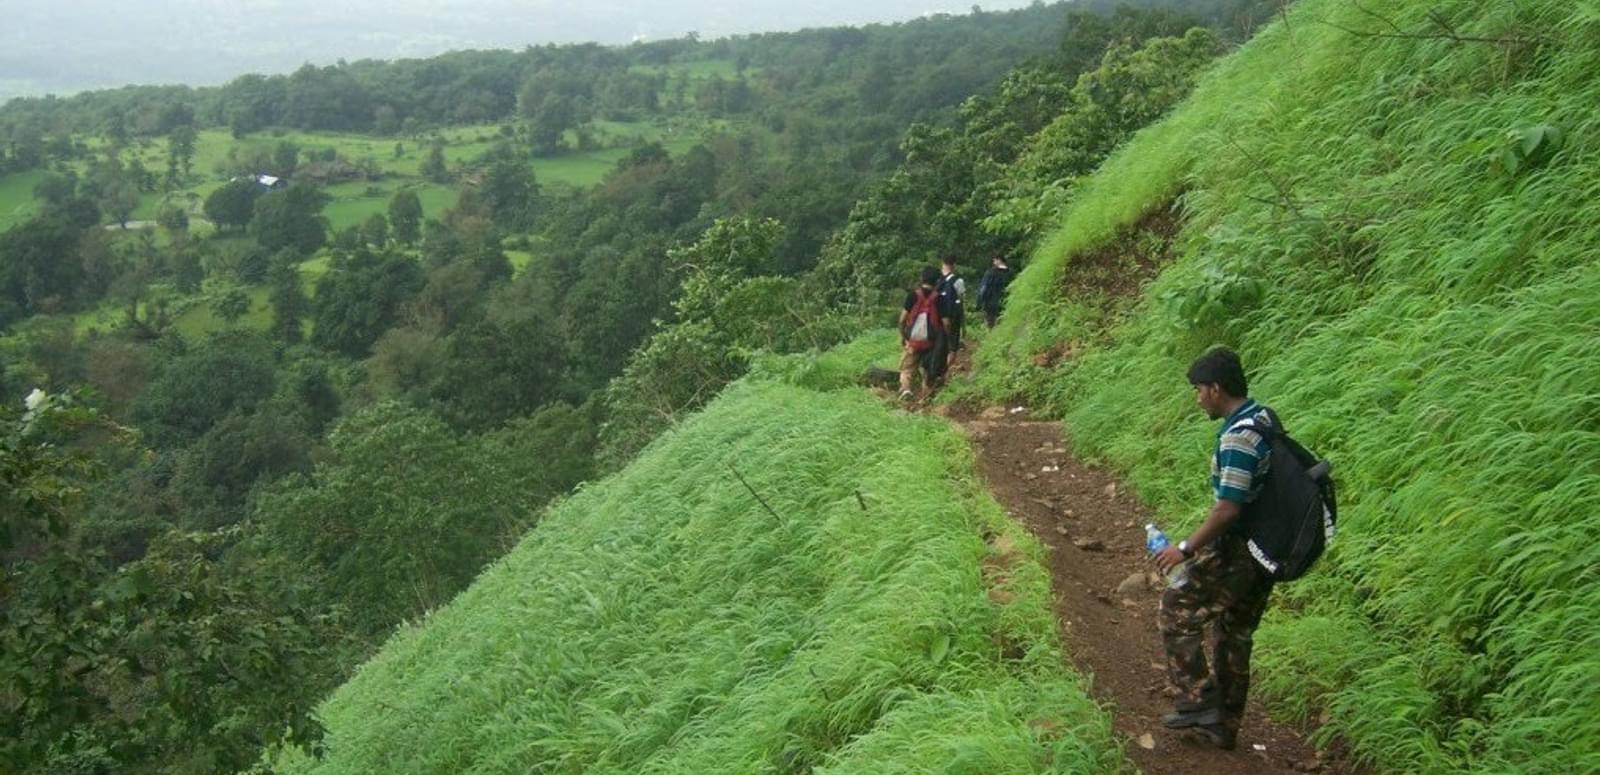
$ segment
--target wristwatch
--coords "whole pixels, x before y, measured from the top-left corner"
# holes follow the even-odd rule
[[[1187,539],[1181,541],[1177,544],[1177,548],[1184,557],[1189,558],[1193,556],[1193,552],[1189,545]]]

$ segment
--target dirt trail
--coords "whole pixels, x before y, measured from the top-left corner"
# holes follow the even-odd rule
[[[1170,711],[1156,621],[1159,594],[1143,554],[1145,511],[1111,476],[1077,461],[1067,450],[1059,423],[1034,421],[1025,413],[995,407],[975,416],[951,416],[971,437],[981,472],[1000,503],[1048,546],[1057,611],[1068,656],[1079,671],[1091,679],[1093,696],[1113,710],[1115,730],[1127,740],[1126,750],[1145,774],[1347,772],[1335,759],[1321,757],[1295,730],[1267,719],[1253,696],[1235,751],[1221,751],[1187,733],[1165,730],[1160,718]]]

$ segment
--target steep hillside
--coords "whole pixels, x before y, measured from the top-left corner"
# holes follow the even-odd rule
[[[1141,497],[1179,523],[1197,523],[1206,496],[1203,472],[1215,426],[1198,415],[1182,375],[1189,360],[1214,342],[1238,347],[1253,378],[1252,393],[1280,410],[1292,432],[1334,461],[1343,489],[1343,531],[1329,559],[1312,579],[1282,589],[1256,645],[1266,689],[1383,770],[1593,772],[1600,766],[1600,554],[1593,537],[1600,529],[1600,200],[1595,196],[1600,158],[1600,16],[1594,3],[1354,0],[1302,0],[1277,24],[1215,69],[1182,108],[1129,143],[1078,189],[1063,222],[1019,279],[1005,320],[980,353],[977,385],[992,395],[1028,394],[1065,418],[1074,447],[1123,469]],[[1152,238],[1137,226],[1171,207],[1182,221],[1168,266],[1130,302],[1119,303],[1073,279],[1081,262],[1137,253]]]
[[[819,392],[768,378],[733,386],[704,412],[662,438],[622,473],[585,488],[552,511],[525,540],[445,609],[399,635],[325,706],[327,758],[286,757],[290,772],[838,772],[1107,772],[1123,766],[1107,720],[1063,667],[1038,547],[974,484],[967,446],[945,423],[893,413],[859,391]],[[802,384],[828,384],[857,364],[824,359],[769,362],[765,371]]]

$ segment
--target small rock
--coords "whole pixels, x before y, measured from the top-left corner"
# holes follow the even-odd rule
[[[1018,406],[1012,408],[1009,413],[1013,415],[1023,413],[1027,411],[1026,407],[1022,406]]]
[[[996,420],[1003,419],[1006,414],[1005,407],[995,406],[984,409],[979,415],[979,418],[985,420]]]
[[[1032,481],[1032,480],[1036,480],[1039,478],[1038,474],[1032,473],[1024,473],[1024,479]]]
[[[1114,498],[1117,494],[1117,487],[1116,483],[1110,483],[1104,489],[1104,494],[1109,498]]]
[[[1113,605],[1113,602],[1111,597],[1102,593],[1095,595],[1096,600],[1108,606]]]
[[[1318,760],[1313,759],[1297,762],[1292,765],[1295,770],[1301,772],[1312,773],[1321,771],[1323,767],[1323,763]]]
[[[1097,539],[1078,539],[1073,542],[1075,546],[1081,550],[1095,552],[1103,551],[1105,547],[1104,543]]]
[[[1153,735],[1149,733],[1145,733],[1138,738],[1139,746],[1147,750],[1155,750],[1155,741]]]
[[[1115,591],[1118,595],[1127,596],[1135,595],[1146,588],[1148,583],[1145,575],[1143,572],[1131,574],[1118,584]]]
[[[1063,526],[1058,525],[1054,527],[1056,533],[1062,536],[1066,536],[1068,533],[1067,529]]]

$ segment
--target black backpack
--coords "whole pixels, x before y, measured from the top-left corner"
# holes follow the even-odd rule
[[[1263,436],[1271,447],[1269,472],[1256,499],[1245,506],[1237,527],[1245,537],[1252,556],[1274,581],[1291,581],[1302,577],[1321,555],[1336,533],[1337,511],[1334,482],[1329,462],[1320,460],[1286,433],[1277,417],[1268,411],[1269,424],[1262,424],[1259,419],[1234,426],[1233,430],[1251,430]]]

